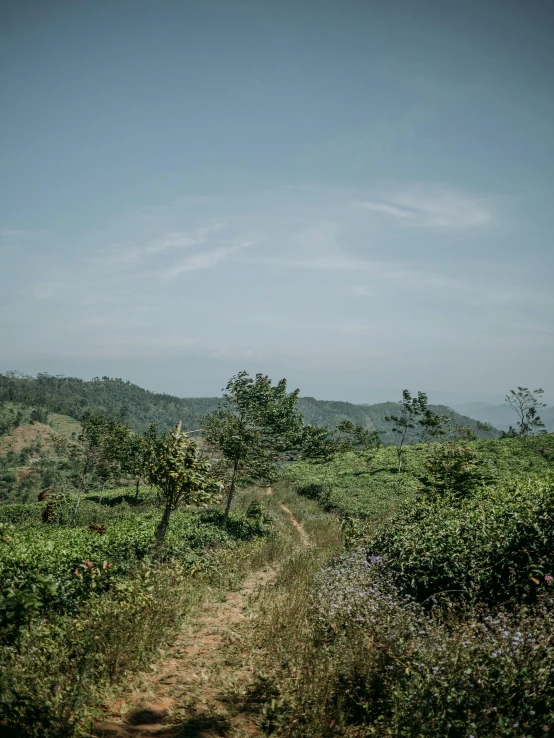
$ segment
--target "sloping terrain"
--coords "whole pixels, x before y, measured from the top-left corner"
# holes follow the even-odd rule
[[[123,380],[106,377],[89,381],[68,377],[54,377],[40,373],[36,378],[12,374],[0,375],[0,401],[17,402],[26,407],[38,407],[45,408],[52,413],[60,413],[79,420],[86,410],[103,413],[128,424],[135,430],[144,430],[151,422],[157,422],[162,430],[172,428],[180,419],[185,429],[192,430],[199,428],[202,418],[216,408],[219,401],[218,397],[196,398],[180,398],[164,394],[151,392]],[[358,425],[384,432],[383,443],[392,443],[396,439],[385,416],[398,412],[398,403],[391,402],[368,405],[356,405],[348,402],[317,400],[311,397],[299,397],[298,406],[308,424],[326,425],[333,428],[343,420],[349,420]],[[453,424],[471,427],[479,437],[484,437],[478,428],[476,420],[460,414],[445,406],[429,406],[436,412],[451,418]]]

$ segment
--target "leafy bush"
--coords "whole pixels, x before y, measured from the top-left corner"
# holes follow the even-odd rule
[[[127,578],[116,581],[110,592],[100,597],[96,592],[73,617],[63,616],[37,621],[29,628],[23,630],[16,646],[0,647],[0,724],[6,728],[13,728],[17,737],[34,738],[73,736],[78,727],[90,726],[88,708],[96,702],[106,684],[121,678],[128,670],[147,667],[149,656],[164,638],[170,636],[180,617],[198,598],[198,582],[190,578],[184,568],[174,563],[167,565],[151,562],[142,564]]]
[[[475,598],[488,602],[505,601],[512,597],[525,598],[532,597],[554,571],[554,485],[552,481],[529,481],[483,489],[472,497],[458,502],[448,498],[431,501],[423,500],[417,505],[403,508],[369,544],[368,555],[382,555],[403,587],[420,601],[444,593],[448,593],[448,599]]]
[[[474,445],[452,441],[446,443],[430,444],[426,454],[426,467],[427,475],[424,479],[425,490],[433,496],[444,496],[449,495],[457,497],[466,496],[484,484],[492,481],[490,465]]]
[[[71,528],[59,526],[25,527],[4,528],[4,534],[0,536],[0,628],[7,629],[6,637],[14,637],[22,625],[34,620],[39,615],[53,612],[75,614],[80,604],[94,592],[108,590],[114,581],[119,581],[131,572],[140,560],[149,560],[155,552],[155,532],[159,519],[159,511],[149,511],[141,516],[135,515],[117,519],[107,526],[104,536],[88,528]],[[231,547],[242,541],[269,534],[272,521],[264,516],[258,518],[248,517],[243,513],[233,513],[225,531],[222,526],[223,513],[218,510],[189,512],[181,511],[175,513],[168,531],[163,552],[164,559],[177,558],[191,572],[209,568],[211,564],[210,551],[222,546]],[[109,568],[103,568],[105,562],[110,564]]]
[[[39,523],[41,519],[41,513],[44,507],[44,503],[14,503],[0,506],[0,523],[13,524],[18,524],[23,523],[28,524],[32,522]]]
[[[338,455],[328,464],[314,464],[304,461],[296,462],[286,469],[285,477],[301,495],[317,498],[326,510],[336,510],[367,519],[380,519],[388,516],[393,508],[415,494],[424,471],[423,458],[419,447],[412,446],[405,449],[405,467],[411,471],[401,474],[395,472],[398,463],[395,449],[391,447],[380,448],[367,457],[350,452]]]

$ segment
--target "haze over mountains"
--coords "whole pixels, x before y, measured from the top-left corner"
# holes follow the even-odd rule
[[[516,422],[516,417],[514,412],[506,405],[495,405],[483,402],[473,402],[453,405],[453,409],[459,413],[464,414],[481,421],[486,422],[501,430],[508,430],[510,425],[515,426]],[[554,407],[547,407],[541,409],[539,413],[547,431],[554,432]]]
[[[0,359],[0,373],[15,369],[28,374],[46,373],[81,378],[87,380],[100,376],[122,377],[139,386],[156,393],[164,393],[179,397],[211,397],[219,395],[228,378],[244,368],[252,374],[262,370],[274,379],[287,377],[292,388],[299,387],[303,396],[312,396],[322,400],[350,402],[356,404],[373,404],[381,402],[395,401],[406,386],[411,392],[426,391],[431,402],[451,407],[473,417],[470,408],[475,403],[483,405],[501,405],[505,394],[513,385],[498,387],[496,392],[475,389],[464,384],[454,390],[443,387],[438,382],[422,381],[418,376],[412,377],[408,367],[404,379],[391,378],[385,379],[366,371],[364,367],[350,369],[350,374],[340,371],[333,375],[332,369],[324,362],[316,373],[297,358],[285,357],[262,362],[257,355],[245,357],[222,354],[210,355],[189,353],[171,360],[153,360],[82,357],[8,358]],[[554,395],[547,394],[546,402],[554,405]],[[514,386],[528,379],[514,381]],[[545,390],[548,394],[551,387],[545,386]]]

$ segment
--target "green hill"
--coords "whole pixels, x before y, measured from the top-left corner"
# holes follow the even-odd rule
[[[22,407],[41,408],[79,420],[86,410],[103,413],[127,423],[135,430],[141,431],[155,420],[163,430],[172,427],[181,419],[184,428],[191,430],[198,428],[203,417],[217,407],[219,399],[215,397],[195,398],[181,398],[161,393],[151,392],[122,379],[103,377],[88,381],[76,378],[38,374],[36,378],[12,372],[0,375],[0,402],[18,403]],[[310,397],[300,397],[299,408],[308,423],[334,427],[344,419],[366,428],[384,431],[383,443],[390,443],[395,440],[389,424],[385,420],[385,416],[398,411],[398,405],[392,402],[369,405],[357,405],[346,402],[320,400]],[[469,426],[481,436],[476,420],[460,414],[444,406],[430,406],[434,411],[449,416],[454,424]]]

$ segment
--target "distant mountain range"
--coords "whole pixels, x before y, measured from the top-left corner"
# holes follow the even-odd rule
[[[517,422],[517,417],[515,412],[506,405],[495,405],[482,402],[474,402],[455,405],[453,407],[454,410],[462,414],[467,415],[483,422],[487,422],[501,430],[508,430],[510,425],[515,427]],[[539,414],[548,432],[554,432],[554,407],[547,407],[541,410]]]
[[[179,419],[187,430],[199,429],[202,418],[216,408],[219,402],[218,397],[184,398],[152,392],[121,379],[104,378],[87,381],[81,379],[40,374],[34,377],[0,373],[0,401],[11,401],[30,407],[44,408],[52,412],[59,413],[80,419],[86,410],[101,412],[125,422],[138,431],[142,430],[155,420],[162,429],[172,428]],[[384,417],[399,410],[398,403],[389,402],[367,405],[359,405],[346,402],[318,400],[312,397],[301,397],[297,405],[308,423],[334,427],[344,419],[366,428],[383,431],[383,443],[392,443],[396,439],[390,424]],[[431,409],[440,414],[449,416],[454,425],[470,426],[480,436],[484,436],[477,427],[477,420],[443,405],[430,405]]]

